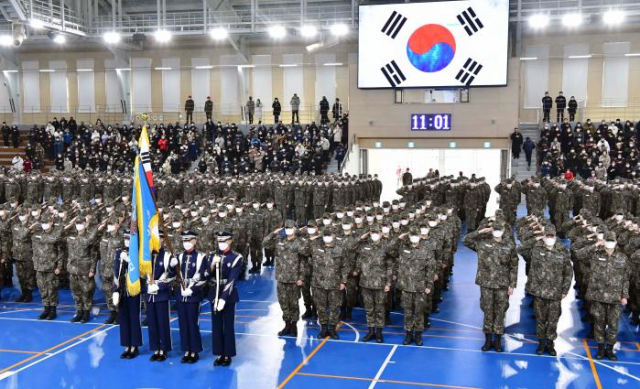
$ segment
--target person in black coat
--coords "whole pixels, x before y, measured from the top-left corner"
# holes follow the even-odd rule
[[[195,104],[193,98],[192,100],[192,96],[188,96],[188,98],[185,102],[186,119],[186,123],[192,123],[193,121],[193,112],[195,108]]]
[[[510,137],[512,144],[512,154],[514,159],[519,159],[519,154],[520,156],[521,149],[523,142],[523,138],[517,127],[516,127]]]
[[[532,157],[532,153],[535,148],[535,143],[528,137],[527,137],[522,147],[525,153],[525,155],[528,167],[528,170],[530,170]]]
[[[577,111],[578,105],[577,101],[574,96],[571,96],[568,105],[569,122],[574,122],[575,120],[575,115]]]
[[[204,106],[204,110],[206,115],[206,118],[208,122],[212,120],[213,103],[210,96],[207,96],[207,99]]]
[[[281,105],[278,99],[279,98],[275,98],[273,103],[272,106],[273,111],[274,121],[275,124],[279,123],[279,117],[281,113]]]
[[[327,96],[323,96],[321,101],[319,105],[319,108],[321,116],[321,124],[325,124],[329,123],[328,113],[330,108],[329,103],[326,97]]]
[[[548,123],[550,120],[550,112],[552,108],[553,100],[549,95],[549,92],[547,91],[542,99],[543,117],[543,121]]]
[[[567,103],[566,99],[563,95],[563,91],[560,91],[558,96],[556,97],[555,101],[557,112],[557,122],[560,122],[564,120],[564,111],[566,107]]]

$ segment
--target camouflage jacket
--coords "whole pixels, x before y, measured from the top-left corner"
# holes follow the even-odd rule
[[[360,275],[360,279],[359,283],[360,287],[379,290],[388,285],[390,286],[392,281],[393,267],[392,262],[387,253],[382,243],[375,244],[370,239],[359,248],[357,255],[355,270]]]
[[[74,275],[87,276],[91,270],[95,273],[97,260],[92,255],[94,246],[98,238],[98,231],[94,228],[92,231],[88,231],[81,235],[77,234],[67,237],[67,246],[68,252],[67,269],[68,273]]]
[[[567,295],[570,289],[573,273],[571,262],[562,243],[557,242],[551,250],[547,249],[542,241],[537,241],[531,249],[531,265],[528,276],[526,287],[526,291],[530,294],[544,299],[557,300],[561,300],[563,295]]]
[[[13,258],[17,261],[32,261],[31,230],[20,222],[13,224],[12,231],[12,252]]]
[[[114,277],[114,270],[113,263],[117,249],[123,248],[123,236],[119,232],[114,235],[106,234],[100,239],[99,247],[100,253],[100,265],[99,267],[101,276],[104,278]]]
[[[61,230],[52,228],[47,232],[40,229],[32,235],[33,261],[35,270],[41,272],[52,272],[57,269],[62,270],[64,269],[63,262],[64,259],[59,251],[59,242],[61,238]]]
[[[603,303],[618,304],[620,299],[629,297],[630,271],[627,256],[617,250],[612,253],[612,255],[608,255],[603,247],[600,246],[594,249],[589,247],[584,249],[593,249],[590,261],[590,271],[588,275],[588,284],[585,299]]]
[[[423,240],[417,248],[412,247],[412,245],[406,243],[402,245],[399,251],[399,256],[396,264],[394,273],[396,276],[397,288],[403,291],[421,293],[427,288],[433,290],[433,286],[435,275],[437,271],[437,264],[435,258],[435,242],[432,240]]]
[[[263,239],[264,248],[273,249],[277,252],[275,255],[278,259],[276,266],[276,281],[283,283],[294,283],[299,280],[303,280],[306,265],[304,255],[306,252],[306,242],[297,237],[291,240],[282,237],[279,232],[273,232]]]
[[[311,283],[311,287],[328,290],[338,290],[341,283],[347,284],[348,270],[344,263],[344,252],[341,246],[336,244],[332,247],[327,247],[323,244],[306,244],[304,256],[310,259]]]
[[[476,278],[476,284],[482,287],[498,289],[501,288],[516,288],[517,278],[518,259],[514,245],[504,239],[500,242],[495,241],[491,235],[480,234],[477,230],[466,235],[463,240],[463,244],[472,250],[477,252],[478,258],[478,268]]]

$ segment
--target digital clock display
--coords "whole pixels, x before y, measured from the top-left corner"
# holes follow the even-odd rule
[[[451,131],[451,114],[411,114],[411,131]]]

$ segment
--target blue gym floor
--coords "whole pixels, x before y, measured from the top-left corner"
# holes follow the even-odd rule
[[[211,342],[211,317],[209,303],[204,304],[201,325],[205,350],[196,365],[181,365],[176,313],[172,313],[174,349],[165,363],[148,362],[149,350],[142,346],[140,357],[130,361],[118,359],[122,349],[119,344],[118,327],[102,324],[108,315],[102,294],[98,291],[92,321],[86,324],[72,324],[73,304],[69,290],[61,291],[59,318],[54,321],[36,321],[41,309],[39,302],[24,304],[10,302],[19,294],[17,289],[3,289],[0,303],[0,388],[256,388],[383,388],[420,387],[457,388],[640,388],[640,338],[637,327],[631,327],[625,314],[619,327],[618,362],[594,361],[595,341],[585,338],[588,331],[580,320],[580,312],[572,295],[565,300],[556,345],[558,357],[536,356],[535,325],[529,299],[524,296],[524,266],[520,267],[519,287],[511,299],[507,319],[506,353],[480,352],[484,338],[481,330],[482,318],[479,306],[479,288],[475,285],[476,255],[461,245],[455,259],[454,275],[439,314],[431,315],[432,328],[424,333],[424,347],[401,345],[404,334],[402,314],[392,313],[393,325],[384,329],[385,344],[359,342],[366,331],[364,312],[358,308],[351,323],[340,323],[340,340],[317,339],[317,324],[299,321],[299,338],[279,338],[276,334],[282,326],[272,269],[265,269],[260,277],[254,276],[240,285],[241,300],[237,309],[238,354],[230,368],[212,367]]]

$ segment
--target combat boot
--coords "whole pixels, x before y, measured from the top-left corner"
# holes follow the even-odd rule
[[[339,337],[337,333],[336,328],[335,326],[331,326],[329,330],[328,335],[329,336],[333,339],[335,340],[339,339]]]
[[[428,329],[432,326],[431,325],[429,318],[429,315],[430,314],[426,313],[424,315],[424,329]]]
[[[557,356],[557,353],[555,349],[554,341],[550,340],[547,340],[547,344],[546,351],[552,356]]]
[[[26,290],[25,295],[25,297],[23,301],[26,303],[31,302],[33,299],[33,294],[32,290]]]
[[[289,334],[294,337],[297,337],[298,333],[297,329],[297,325],[295,321],[294,321],[290,323],[290,329]]]
[[[540,338],[538,346],[535,353],[538,355],[542,355],[544,352],[546,344],[546,340]]]
[[[310,305],[305,305],[305,311],[301,318],[304,320],[307,320],[312,318],[313,316],[312,306]]]
[[[382,328],[376,328],[375,333],[376,342],[378,343],[382,343],[383,341]]]
[[[613,346],[615,345],[609,344],[606,347],[605,354],[608,359],[612,361],[617,361],[618,359],[613,349]]]
[[[79,322],[82,318],[84,314],[82,310],[78,310],[71,320],[72,324],[73,323]]]
[[[47,317],[48,317],[50,311],[50,307],[49,306],[45,306],[43,312],[38,316],[38,320],[43,320]]]
[[[403,341],[403,345],[409,345],[413,340],[413,336],[411,331],[406,331],[406,333],[405,337]]]
[[[373,326],[368,328],[368,333],[362,338],[363,342],[367,342],[375,338],[375,334]]]
[[[595,357],[596,360],[600,360],[604,358],[605,354],[605,347],[604,343],[599,343],[598,345],[598,349],[597,353]]]
[[[418,346],[422,346],[423,344],[422,336],[422,332],[420,331],[416,331],[414,336],[415,344]]]
[[[321,325],[321,330],[319,334],[318,333],[318,338],[326,338],[328,335],[328,326],[326,325]]]
[[[496,334],[495,337],[493,344],[494,348],[495,351],[499,353],[503,352],[501,341],[501,335]]]
[[[630,324],[635,326],[640,325],[640,312],[636,311],[635,311],[633,312],[632,312]]]
[[[385,315],[385,325],[390,325],[392,324],[391,319],[390,312],[386,312]]]
[[[106,321],[105,320],[104,324],[114,324],[117,318],[117,313],[116,311],[112,311],[111,310],[110,315]]]
[[[487,351],[491,349],[493,344],[492,343],[492,334],[487,334],[489,333],[485,334],[485,342],[481,349],[481,350],[486,352]]]
[[[57,310],[56,306],[51,306],[50,309],[49,314],[47,318],[47,320],[52,320],[56,319],[57,315]]]
[[[289,322],[285,322],[285,326],[279,333],[278,331],[278,336],[284,336],[290,334],[290,327],[291,327]]]
[[[90,321],[90,313],[89,311],[85,311],[84,310],[83,315],[80,321],[82,323],[86,323]]]

